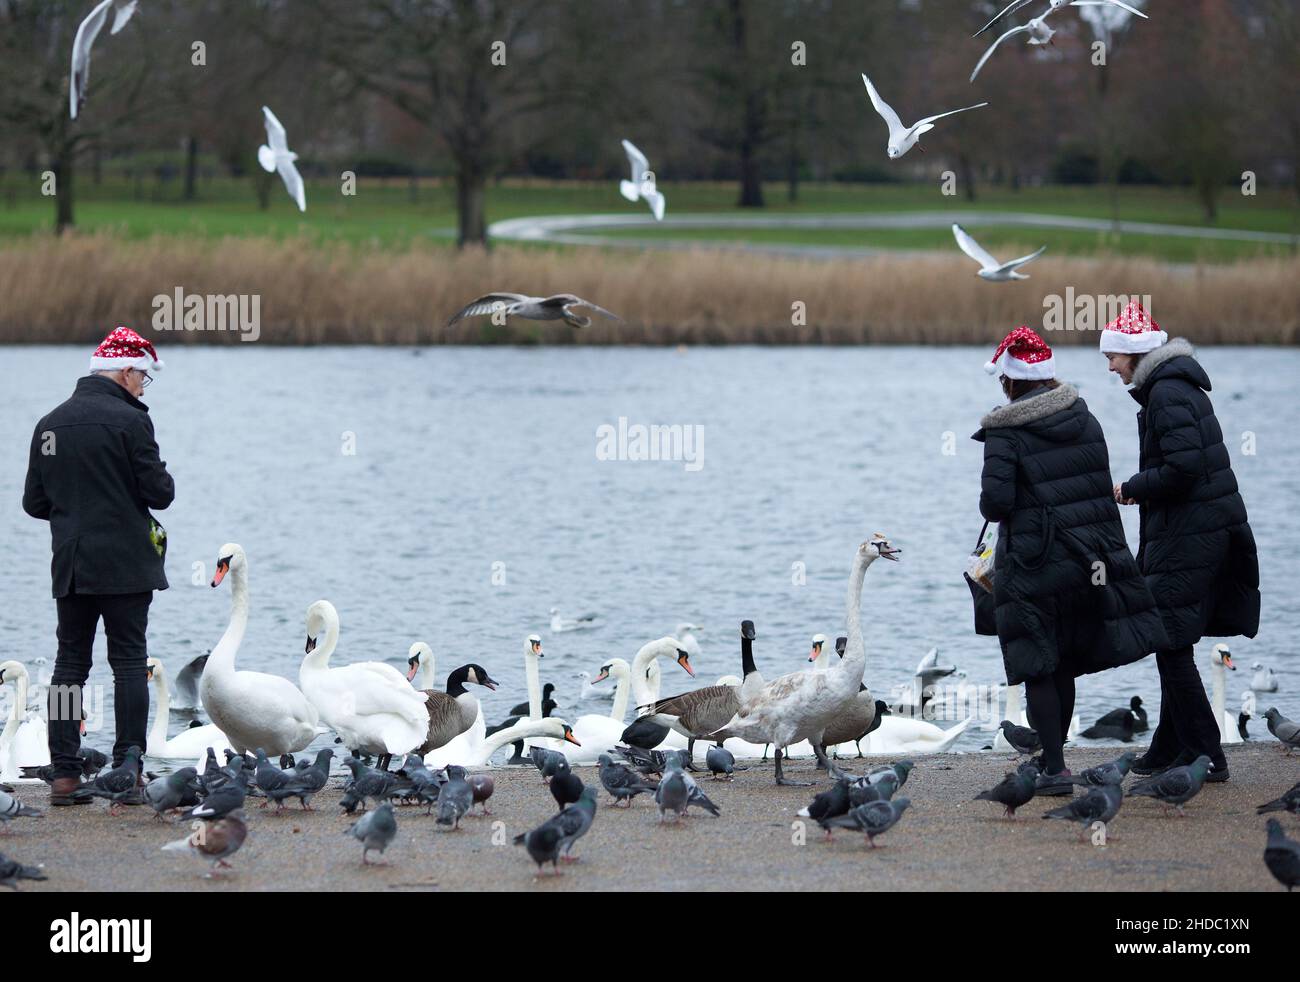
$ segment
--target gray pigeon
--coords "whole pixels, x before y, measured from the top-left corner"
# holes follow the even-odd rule
[[[1264,714],[1269,732],[1285,745],[1289,749],[1300,749],[1300,725],[1283,716],[1276,708],[1271,708]]]
[[[572,804],[534,830],[515,837],[514,844],[524,845],[540,869],[545,862],[550,862],[558,875],[557,861],[562,858],[567,862],[576,862],[577,858],[570,855],[571,848],[591,827],[597,807],[595,788],[585,787],[578,801]]]
[[[270,801],[275,802],[277,814],[284,810],[284,799],[298,796],[302,786],[296,782],[296,775],[289,774],[269,761],[268,756],[264,749],[258,748],[256,752],[257,765],[255,773],[256,785]]]
[[[1285,811],[1300,817],[1300,781],[1278,798],[1257,807],[1257,814],[1263,814],[1271,812]]]
[[[1038,773],[1037,768],[1028,766],[1011,773],[1007,773],[1002,781],[993,788],[980,792],[973,800],[991,801],[1004,806],[1004,817],[1014,819],[1016,810],[1030,801],[1035,796]]]
[[[131,746],[126,751],[121,766],[102,772],[92,781],[82,784],[72,792],[72,799],[82,801],[97,797],[107,798],[110,802],[109,813],[116,816],[122,803],[139,803],[138,788],[142,750],[137,746]]]
[[[42,871],[42,867],[33,867],[21,865],[0,853],[0,884],[16,891],[18,881],[25,879],[36,881],[43,881],[48,878]]]
[[[363,865],[369,864],[368,855],[369,851],[376,850],[383,854],[397,833],[397,822],[393,805],[388,802],[383,802],[373,811],[366,814],[348,829],[347,833],[363,843]]]
[[[834,782],[828,790],[818,793],[809,804],[797,812],[797,816],[812,818],[825,830],[827,838],[831,837],[832,826],[828,824],[830,820],[846,814],[852,804],[850,800],[851,775],[833,771],[835,778]]]
[[[358,802],[364,812],[366,799],[373,800],[377,804],[389,798],[395,790],[406,786],[407,782],[396,774],[371,768],[358,758],[349,755],[343,762],[352,772],[354,778],[345,790],[345,796],[341,803],[346,809],[349,801]]]
[[[247,837],[247,826],[242,809],[235,809],[221,818],[203,822],[190,837],[162,846],[162,850],[172,852],[188,852],[197,857],[212,862],[206,877],[216,876],[220,868],[231,868],[226,860],[241,848]],[[242,775],[234,784],[241,785],[247,782]]]
[[[1097,822],[1107,825],[1112,821],[1120,808],[1124,795],[1118,784],[1100,784],[1090,788],[1086,794],[1073,799],[1067,804],[1049,811],[1042,816],[1045,819],[1062,819],[1080,823],[1080,836],[1082,839],[1083,831]]]
[[[310,801],[313,796],[323,790],[329,780],[330,768],[334,750],[327,748],[319,751],[313,763],[300,758],[296,763],[292,779],[295,784],[294,793],[288,797],[298,797],[303,810],[311,811]]]
[[[723,746],[709,746],[706,755],[706,765],[716,781],[722,775],[729,780],[734,778],[735,760],[734,755]]]
[[[693,778],[684,772],[679,757],[673,757],[667,765],[664,775],[656,791],[656,799],[659,809],[659,820],[663,822],[665,814],[670,811],[674,813],[676,819],[684,815],[691,804],[702,807],[716,817],[720,814],[720,809],[701,791]]]
[[[0,828],[4,827],[9,821],[21,817],[41,817],[43,812],[23,804],[6,792],[0,789]]]
[[[142,793],[145,802],[153,808],[156,819],[163,820],[163,812],[183,807],[197,786],[197,770],[193,767],[186,767],[166,776],[155,778],[146,785]]]
[[[1082,786],[1121,785],[1138,755],[1132,751],[1127,751],[1115,760],[1084,770],[1077,774],[1069,777],[1071,783]]]
[[[897,779],[897,788],[901,788],[906,782],[911,772],[915,767],[914,761],[904,760],[893,764],[874,769],[866,775],[867,781],[874,784],[884,780],[888,780],[890,775]]]
[[[536,768],[542,776],[545,783],[549,784],[551,779],[562,764],[567,764],[567,759],[563,753],[535,745],[529,749],[529,756]]]
[[[890,800],[900,787],[900,781],[893,771],[873,775],[863,776],[849,785],[849,802],[852,807],[880,800]]]
[[[1013,749],[1024,755],[1033,755],[1041,750],[1041,739],[1036,731],[1027,727],[1017,726],[1009,720],[1003,720],[1000,724],[1000,728],[1004,737]]]
[[[1202,788],[1211,766],[1210,758],[1202,753],[1191,764],[1172,768],[1136,784],[1128,792],[1128,796],[1147,796],[1155,798],[1165,804],[1174,806],[1180,815],[1184,814],[1183,805],[1198,794]]]
[[[632,800],[637,794],[655,791],[657,785],[653,782],[648,781],[640,774],[625,765],[615,762],[609,753],[603,753],[598,756],[599,776],[603,787],[614,799],[616,807],[620,801],[626,802],[630,809]]]
[[[248,789],[249,772],[237,764],[236,769],[223,771],[227,778],[225,782],[219,785],[203,798],[203,802],[186,813],[186,817],[212,820],[223,818],[243,809]]]
[[[1300,843],[1290,839],[1284,834],[1281,824],[1275,819],[1269,819],[1267,823],[1268,840],[1264,853],[1264,861],[1270,872],[1290,893],[1300,882]],[[0,867],[3,863],[3,857],[0,857]],[[4,872],[0,869],[0,878]]]
[[[447,765],[444,769],[449,780],[441,787],[438,798],[438,816],[435,824],[446,826],[452,826],[454,831],[459,828],[459,820],[471,809],[473,802],[473,790],[467,781],[465,769],[457,765]]]
[[[870,802],[850,809],[846,814],[830,820],[826,823],[832,828],[854,829],[863,832],[867,837],[869,845],[874,848],[874,838],[892,828],[900,819],[903,813],[910,805],[910,799],[903,797],[896,800]]]
[[[554,875],[562,875],[558,867],[560,847],[564,836],[560,828],[553,824],[554,818],[530,831],[519,835],[513,840],[516,845],[523,844],[531,858],[538,864],[538,877],[545,862],[552,863]]]

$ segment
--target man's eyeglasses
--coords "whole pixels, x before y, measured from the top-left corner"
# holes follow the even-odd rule
[[[147,387],[152,383],[152,378],[148,373],[137,369],[135,370],[140,377],[142,389]]]

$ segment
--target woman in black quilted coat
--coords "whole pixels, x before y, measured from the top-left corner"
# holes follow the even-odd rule
[[[1141,506],[1141,539],[1138,560],[1162,615],[1170,645],[1156,653],[1162,692],[1161,716],[1148,752],[1134,764],[1137,773],[1154,773],[1204,754],[1212,759],[1209,781],[1225,781],[1229,773],[1220,745],[1221,733],[1197,670],[1193,646],[1203,637],[1256,636],[1260,612],[1259,573],[1256,546],[1222,434],[1208,395],[1212,385],[1188,341],[1167,337],[1135,303],[1102,334],[1102,350],[1139,405],[1138,426],[1140,445],[1139,471],[1112,490],[1117,501]]]
[[[1050,348],[1028,327],[1020,327],[1005,338],[989,368],[998,373],[1009,402],[985,415],[974,439],[985,443],[980,508],[985,518],[1000,523],[994,559],[994,594],[997,630],[1009,686],[1025,683],[1028,715],[1043,744],[1039,794],[1071,794],[1062,748],[1073,712],[1076,677],[1136,661],[1168,643],[1154,601],[1127,546],[1112,488],[1108,452],[1102,429],[1073,386],[1057,382]]]

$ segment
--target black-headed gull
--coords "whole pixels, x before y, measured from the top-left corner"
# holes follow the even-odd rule
[[[1115,0],[1059,0],[1053,0],[1051,6],[1040,16],[1032,19],[1025,24],[1012,28],[999,37],[986,51],[976,66],[970,77],[972,83],[987,61],[1002,42],[1019,33],[1029,33],[1028,45],[1041,45],[1054,43],[1053,36],[1057,32],[1046,23],[1046,18],[1054,12],[1066,6],[1103,6],[1110,5],[1122,7],[1144,17],[1145,15]]]
[[[649,167],[647,158],[637,147],[628,140],[624,139],[622,145],[628,158],[632,175],[630,180],[620,181],[620,192],[624,198],[632,202],[644,200],[648,203],[655,218],[660,221],[664,218],[665,196],[656,189],[656,180],[653,171]]]
[[[958,224],[953,224],[952,230],[957,243],[963,252],[982,266],[977,275],[984,280],[992,282],[1005,282],[1028,279],[1029,277],[1016,271],[1019,267],[1033,260],[1045,252],[1046,245],[1031,254],[1002,264],[989,253]]]
[[[592,318],[573,312],[573,307],[586,307],[610,319],[623,320],[618,315],[572,294],[559,294],[544,298],[505,292],[497,292],[487,294],[475,299],[451,317],[447,324],[448,328],[464,318],[493,314],[499,312],[507,316],[541,321],[563,320],[572,327],[581,328],[589,326],[592,322]]]
[[[987,102],[923,118],[909,127],[905,127],[896,113],[879,95],[867,76],[862,74],[863,80],[874,108],[889,127],[889,136],[886,152],[891,160],[900,158],[916,145],[920,136],[934,128],[933,123],[939,119],[972,109],[987,106]]]
[[[278,172],[282,179],[290,195],[295,201],[301,211],[305,212],[305,189],[303,181],[294,163],[298,155],[288,149],[286,131],[278,119],[268,107],[263,106],[264,119],[268,142],[258,148],[258,161],[267,172]]]
[[[109,33],[117,35],[131,18],[137,8],[138,0],[102,0],[80,24],[73,42],[69,93],[70,115],[75,120],[85,101],[89,75],[90,53],[95,40],[105,24],[110,8],[114,13],[114,21]]]
[[[1148,15],[1120,0],[1048,0],[1050,7],[1049,14],[1066,6],[1113,6],[1121,8],[1145,19]],[[1012,2],[1000,12],[973,36],[977,37],[989,30],[1000,20],[1017,12],[1036,0],[1012,0]]]

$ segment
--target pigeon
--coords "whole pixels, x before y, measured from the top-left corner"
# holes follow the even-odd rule
[[[1017,34],[1025,33],[1029,35],[1028,44],[1033,45],[1052,44],[1055,30],[1046,24],[1046,17],[1065,6],[1099,6],[1109,4],[1123,8],[1146,18],[1144,14],[1116,0],[1050,0],[1050,8],[1038,17],[1033,18],[1025,24],[1014,27],[1003,34],[986,50],[970,77],[971,83],[975,80],[984,65],[1003,41]],[[986,30],[987,26],[975,35]]]
[[[1112,761],[1082,771],[1078,774],[1068,777],[1071,783],[1084,786],[1121,785],[1137,756],[1136,752],[1129,751]]]
[[[93,781],[82,784],[72,794],[73,800],[87,800],[94,797],[103,797],[110,801],[109,813],[116,816],[122,803],[135,800],[138,795],[138,785],[142,752],[140,747],[132,746],[127,749],[121,766],[101,772]]]
[[[849,794],[850,782],[842,776],[837,778],[828,790],[818,793],[810,804],[799,810],[796,814],[801,817],[812,818],[825,830],[828,839],[831,835],[831,826],[828,824],[829,820],[846,814],[851,806]]]
[[[734,779],[735,759],[733,754],[723,746],[709,746],[706,755],[706,766],[713,776],[714,780],[718,780],[720,775],[729,780]]]
[[[1271,708],[1264,714],[1269,732],[1285,745],[1289,749],[1300,749],[1300,726],[1282,715],[1276,708]]]
[[[1119,0],[1049,0],[1050,6],[1049,13],[1068,5],[1077,6],[1102,6],[1108,4],[1122,8],[1145,19],[1147,15]],[[1015,13],[1035,0],[1013,0],[1010,4],[1001,11],[972,37],[977,37],[985,33],[1000,20]]]
[[[223,774],[222,769],[217,762],[214,748],[210,747],[206,750],[206,755],[203,773],[198,777],[198,782],[204,793],[208,793],[228,778]]]
[[[1300,782],[1298,782],[1280,797],[1257,807],[1257,814],[1263,814],[1271,812],[1284,811],[1300,817]],[[0,801],[0,807],[2,807],[2,801]]]
[[[248,790],[249,772],[242,768],[222,771],[228,779],[211,790],[203,799],[200,805],[196,806],[186,813],[185,817],[201,819],[221,819],[243,808]]]
[[[904,760],[899,762],[871,770],[866,776],[867,781],[874,784],[884,780],[889,780],[890,775],[897,779],[897,787],[903,786],[906,782],[910,773],[915,767],[914,761]]]
[[[1016,725],[1009,720],[1003,720],[999,725],[1005,738],[1010,746],[1021,755],[1031,755],[1041,750],[1041,740],[1037,732],[1029,728]]]
[[[1283,831],[1281,824],[1275,819],[1270,819],[1267,824],[1268,838],[1264,853],[1264,862],[1270,873],[1291,893],[1300,882],[1300,843],[1288,838]],[[0,882],[4,882],[4,859],[0,856]]]
[[[585,307],[611,320],[622,321],[621,317],[591,302],[569,293],[556,294],[545,298],[509,292],[494,292],[478,297],[452,316],[445,326],[450,327],[464,318],[488,315],[511,317],[541,321],[562,320],[571,327],[582,328],[590,326],[593,318],[574,312],[574,307]]]
[[[81,767],[81,776],[83,780],[89,780],[98,774],[104,767],[108,766],[109,758],[102,752],[92,748],[80,747],[77,752]],[[20,777],[28,779],[39,779],[50,785],[55,779],[54,768],[53,764],[33,766],[24,766],[20,768]]]
[[[268,107],[263,106],[264,122],[267,134],[267,143],[258,148],[258,161],[266,172],[278,172],[290,196],[297,204],[301,212],[305,212],[306,204],[304,183],[294,163],[298,155],[288,149],[286,132],[282,124]]]
[[[1097,822],[1107,825],[1115,816],[1121,806],[1124,795],[1122,789],[1118,785],[1102,784],[1090,788],[1086,794],[1072,799],[1069,803],[1049,811],[1042,816],[1045,819],[1061,819],[1078,822],[1081,824],[1080,834],[1082,838],[1082,830]]]
[[[989,282],[1006,282],[1029,279],[1026,275],[1018,272],[1018,268],[1037,258],[1046,251],[1046,245],[1033,253],[1001,264],[958,224],[952,224],[952,230],[955,238],[961,250],[972,259],[981,264],[981,268],[976,276]]]
[[[838,817],[828,820],[827,824],[832,828],[843,828],[861,831],[867,836],[868,843],[874,848],[874,838],[892,828],[899,820],[904,812],[910,805],[910,799],[903,797],[896,800],[870,802],[850,809],[847,813]]]
[[[293,780],[295,785],[294,793],[285,797],[298,797],[303,810],[311,811],[310,800],[314,795],[324,789],[329,779],[330,767],[334,750],[327,748],[319,751],[314,762],[309,762],[304,759],[296,762]]]
[[[469,775],[466,779],[472,790],[472,804],[482,804],[482,815],[491,815],[486,803],[493,795],[495,788],[494,780],[490,775],[484,774]]]
[[[383,802],[373,811],[366,814],[345,831],[363,844],[363,865],[369,865],[368,855],[369,851],[376,850],[383,854],[397,833],[397,822],[393,805],[388,802]]]
[[[455,829],[459,828],[459,821],[473,805],[473,790],[466,780],[464,768],[457,765],[449,765],[444,768],[449,780],[441,787],[438,799],[438,814],[436,825],[451,826]]]
[[[862,77],[872,104],[876,111],[887,124],[889,131],[887,146],[887,155],[892,160],[902,158],[917,142],[919,137],[933,129],[936,120],[972,109],[987,106],[987,102],[923,118],[909,127],[904,126],[896,112],[881,98],[867,76],[863,73]]]
[[[874,801],[890,800],[899,788],[900,783],[896,775],[891,774],[881,775],[878,780],[872,781],[867,777],[860,778],[849,785],[849,802],[851,808]]]
[[[639,746],[618,744],[614,748],[614,752],[619,754],[637,771],[646,776],[662,774],[664,767],[664,753],[656,750],[643,748]]]
[[[109,11],[113,11],[114,21],[109,33],[116,36],[131,18],[137,8],[138,0],[102,0],[80,24],[73,42],[69,94],[70,117],[76,119],[86,100],[91,48],[106,22]]]
[[[549,783],[561,767],[567,765],[568,761],[563,753],[534,745],[529,749],[529,756],[537,770],[542,776],[544,783]]]
[[[599,775],[602,786],[613,798],[616,806],[623,800],[630,809],[632,800],[637,794],[656,791],[657,784],[648,781],[640,774],[625,765],[615,762],[609,753],[603,753],[598,756]]]
[[[189,852],[199,858],[211,861],[211,866],[205,877],[218,875],[218,869],[229,868],[228,858],[241,848],[247,836],[247,827],[243,811],[237,808],[221,818],[203,822],[189,837],[163,846],[161,850],[172,852]]]
[[[716,817],[720,814],[720,810],[698,787],[694,779],[683,770],[677,758],[669,763],[656,791],[655,796],[659,811],[659,822],[663,821],[666,814],[670,812],[674,813],[674,821],[683,816],[690,805],[702,807]]]
[[[1165,804],[1175,806],[1179,814],[1183,816],[1183,805],[1201,791],[1212,765],[1207,755],[1201,754],[1190,764],[1171,768],[1157,775],[1139,782],[1129,789],[1128,795],[1153,797]]]
[[[25,805],[20,802],[8,792],[0,790],[0,829],[4,828],[9,822],[16,818],[25,817],[35,818],[42,817],[43,812]]]
[[[43,867],[39,866],[35,867],[25,866],[9,859],[0,852],[0,884],[16,891],[18,881],[24,879],[36,881],[43,881],[49,879],[42,871]]]
[[[570,854],[572,847],[592,826],[597,805],[596,794],[594,788],[584,788],[580,799],[534,830],[515,837],[514,844],[524,845],[540,869],[545,862],[551,862],[558,875],[557,861],[561,858],[567,862],[575,862],[579,859]]]
[[[621,195],[630,202],[645,200],[650,207],[652,213],[657,221],[662,221],[665,209],[665,199],[663,194],[657,190],[655,177],[644,154],[628,140],[623,139],[622,146],[628,158],[631,171],[631,179],[621,181],[619,187]]]
[[[269,801],[275,801],[277,813],[284,809],[284,798],[296,796],[298,788],[291,776],[270,762],[266,751],[258,747],[256,752],[257,764],[255,775],[256,785],[267,797]]]
[[[1001,782],[993,788],[980,792],[973,800],[982,800],[995,802],[1004,806],[1004,817],[1014,819],[1016,810],[1030,801],[1035,796],[1038,768],[1030,766],[1007,774]]]
[[[577,801],[580,797],[584,788],[584,784],[578,776],[573,773],[566,758],[563,763],[557,767],[556,771],[550,781],[550,791],[560,810]]]
[[[360,805],[364,812],[366,799],[374,800],[376,804],[389,798],[394,790],[407,784],[405,780],[395,774],[370,768],[358,758],[349,756],[342,762],[352,771],[353,779],[345,790],[345,801],[351,800]]]
[[[185,807],[189,801],[191,807],[196,803],[192,797],[197,784],[197,770],[193,767],[186,767],[165,776],[154,778],[143,788],[142,797],[153,808],[156,819],[162,820],[164,812]]]

